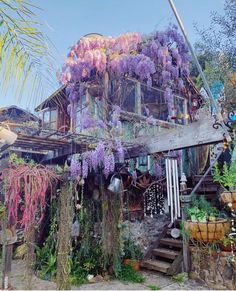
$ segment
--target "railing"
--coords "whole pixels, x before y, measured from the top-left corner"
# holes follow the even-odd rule
[[[223,148],[217,155],[215,159],[207,170],[204,174],[199,181],[192,190],[190,194],[188,195],[192,197],[194,194],[198,189],[201,185],[204,180],[210,171],[216,163],[221,155],[223,151]]]

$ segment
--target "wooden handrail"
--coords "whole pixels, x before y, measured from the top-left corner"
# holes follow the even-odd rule
[[[218,160],[223,151],[223,148],[217,155],[217,156],[213,162],[204,174],[199,181],[195,186],[192,191],[191,190],[190,196],[193,196],[196,191],[200,186],[201,185],[205,178],[208,174],[212,168]]]

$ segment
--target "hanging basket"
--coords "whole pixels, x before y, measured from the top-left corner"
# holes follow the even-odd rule
[[[104,88],[99,84],[90,84],[88,88],[88,91],[91,96],[95,97],[102,96]]]
[[[218,241],[224,238],[225,234],[229,231],[230,227],[230,225],[227,219],[221,219],[214,222],[198,222],[186,221],[185,224],[185,229],[190,232],[190,237],[199,241],[207,242],[211,242]]]
[[[229,204],[229,205],[232,209],[236,210],[236,192],[232,192],[226,191],[222,193],[221,193],[220,197],[222,202],[228,204]]]

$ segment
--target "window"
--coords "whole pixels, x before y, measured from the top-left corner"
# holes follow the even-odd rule
[[[54,110],[49,110],[44,112],[43,117],[43,128],[46,129],[50,129],[57,130],[57,116],[58,114],[56,109],[52,109]]]

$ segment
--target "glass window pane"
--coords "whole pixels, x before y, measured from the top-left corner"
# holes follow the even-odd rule
[[[43,119],[44,123],[48,123],[50,120],[50,113],[51,112],[48,111],[44,112],[44,114]]]
[[[51,113],[51,122],[55,122],[57,119],[57,110],[52,110]]]

